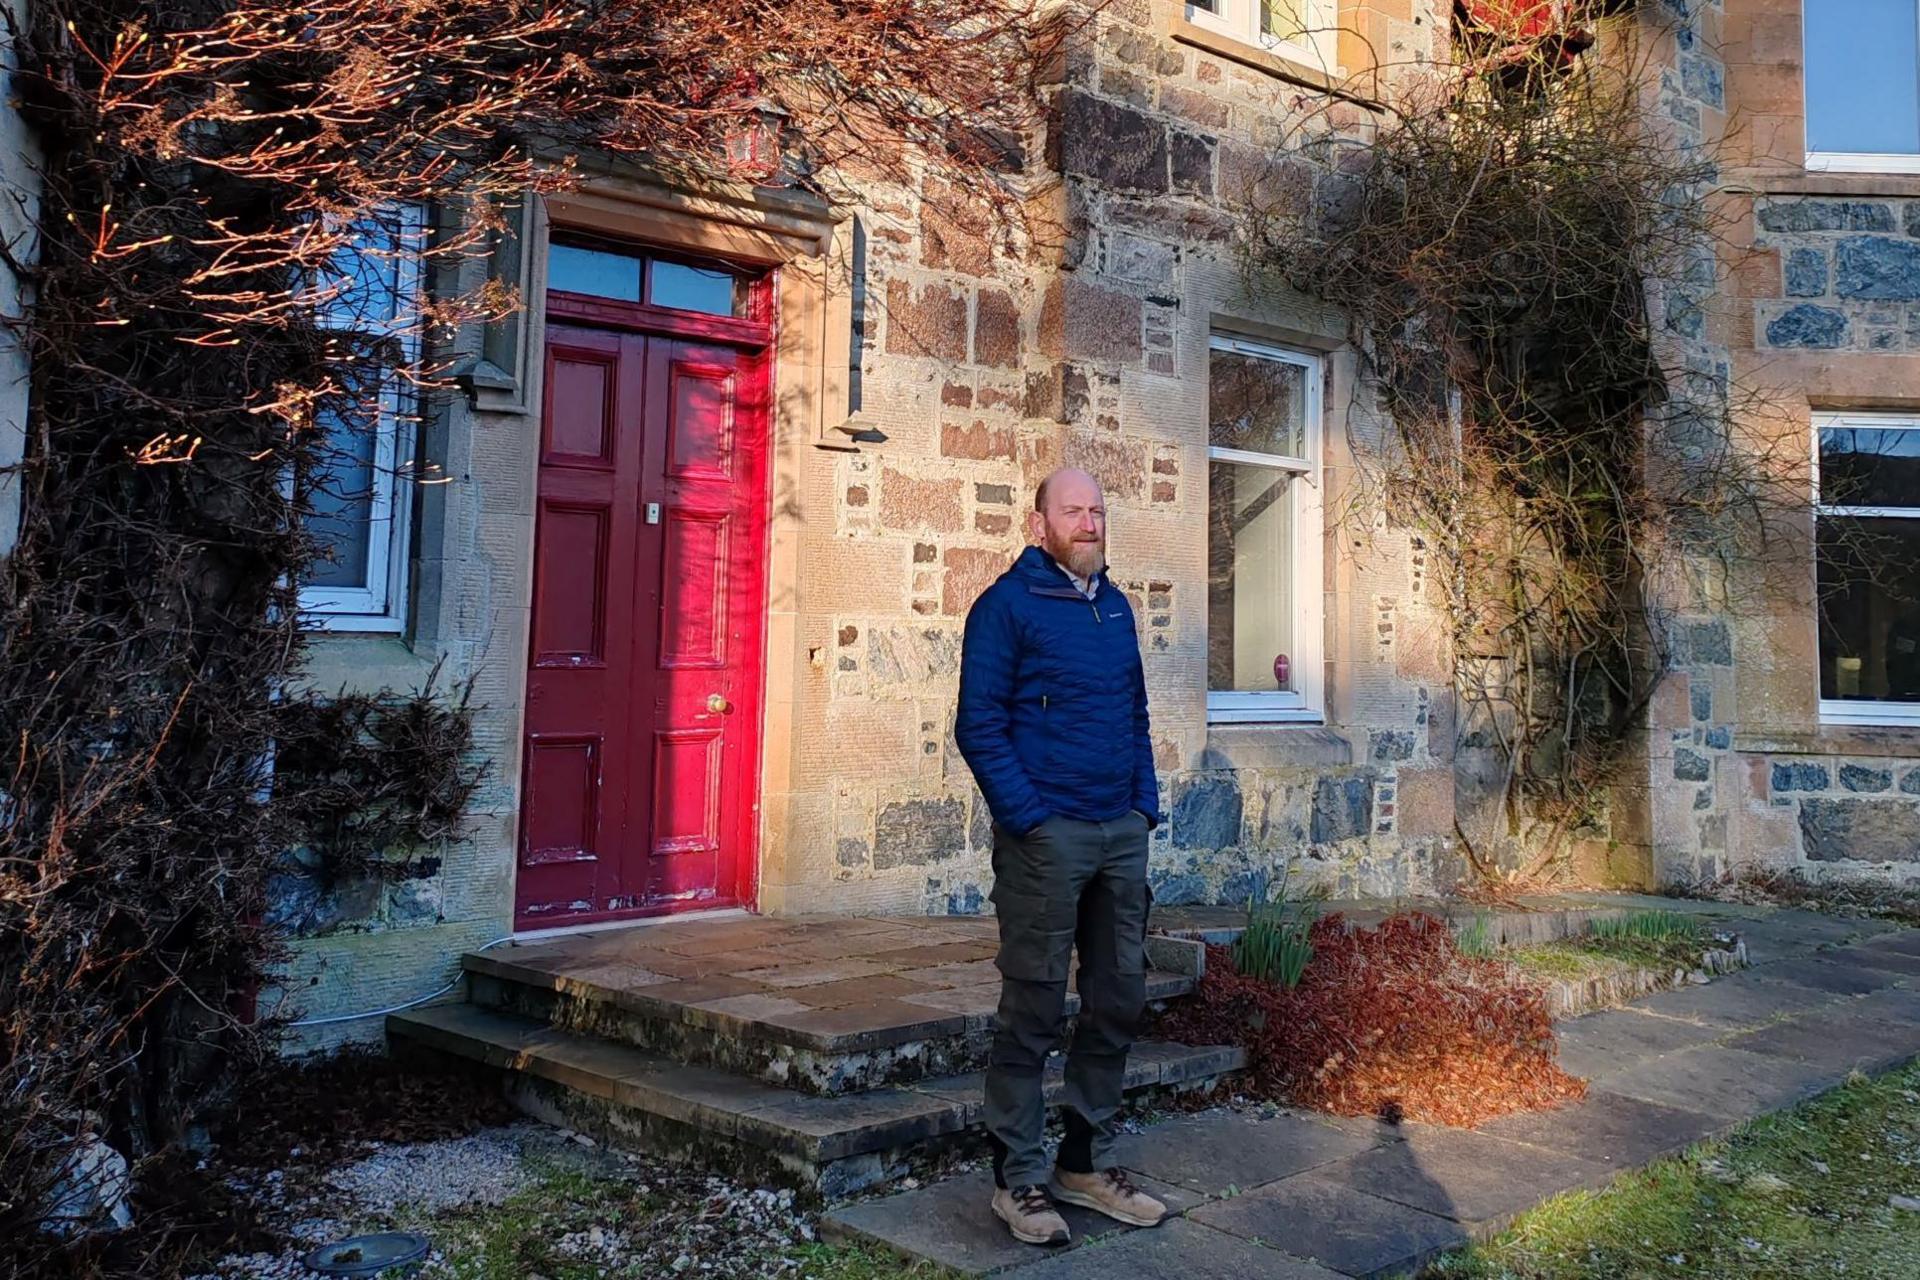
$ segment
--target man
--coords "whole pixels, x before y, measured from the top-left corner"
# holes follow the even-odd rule
[[[1085,472],[1061,469],[1040,484],[1027,525],[1033,545],[975,602],[966,622],[955,738],[994,814],[993,856],[1002,991],[986,1084],[986,1120],[994,1150],[994,1211],[1020,1241],[1065,1245],[1070,1232],[1052,1199],[1088,1207],[1135,1226],[1157,1225],[1166,1207],[1138,1190],[1112,1161],[1112,1121],[1121,1104],[1124,1067],[1144,1009],[1148,832],[1160,821],[1143,674],[1130,605],[1105,574],[1106,515],[1099,484]],[[1080,1011],[1065,1072],[1065,1136],[1049,1180],[1043,1145],[1042,1069],[1062,1030],[1070,954],[1078,945]]]

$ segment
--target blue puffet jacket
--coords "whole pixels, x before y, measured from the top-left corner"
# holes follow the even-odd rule
[[[965,628],[955,737],[999,827],[1021,837],[1053,815],[1086,821],[1110,821],[1138,808],[1156,826],[1160,819],[1143,670],[1130,604],[1103,571],[1096,595],[1090,602],[1044,550],[1030,545],[970,609]]]

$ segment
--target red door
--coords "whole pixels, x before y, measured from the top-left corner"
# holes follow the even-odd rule
[[[750,901],[757,825],[758,738],[767,510],[768,364],[763,325],[661,314],[657,309],[556,296],[549,300],[544,416],[540,448],[516,924],[531,929]]]

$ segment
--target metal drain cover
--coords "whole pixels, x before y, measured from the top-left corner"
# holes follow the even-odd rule
[[[302,1261],[307,1268],[324,1275],[354,1277],[374,1277],[387,1269],[424,1260],[429,1251],[430,1241],[423,1235],[411,1232],[383,1232],[352,1237],[320,1246],[307,1254]]]

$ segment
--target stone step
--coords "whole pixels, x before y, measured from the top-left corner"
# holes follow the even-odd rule
[[[904,1175],[979,1128],[984,1079],[976,1071],[838,1097],[810,1095],[474,1004],[447,1004],[388,1015],[387,1032],[395,1050],[447,1055],[498,1071],[513,1102],[531,1115],[615,1144],[671,1152],[730,1167],[742,1175],[768,1177],[836,1198]],[[1164,1042],[1142,1042],[1130,1058],[1126,1084],[1129,1097],[1209,1088],[1245,1063],[1244,1051],[1236,1046],[1196,1047]],[[1050,1103],[1062,1089],[1059,1057],[1054,1059],[1045,1085]]]
[[[803,1093],[838,1096],[972,1071],[984,1065],[993,1034],[1000,980],[990,960],[939,963],[916,969],[833,979],[836,967],[756,978],[763,970],[667,978],[625,963],[555,963],[549,954],[523,958],[511,951],[464,956],[470,1001],[479,1005],[644,1050],[687,1064],[716,1068]],[[1156,1011],[1193,990],[1198,978],[1190,974],[1153,970],[1147,976],[1149,1006]],[[1069,1019],[1079,1007],[1078,995],[1068,992]]]

